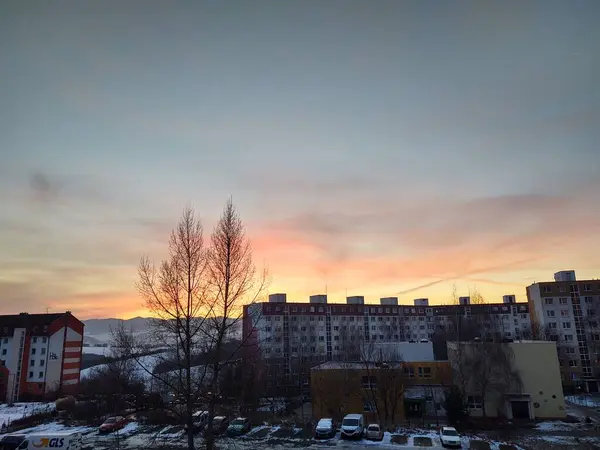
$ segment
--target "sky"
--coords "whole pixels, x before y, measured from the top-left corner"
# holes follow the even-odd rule
[[[554,271],[575,269],[579,278],[600,278],[600,26],[600,4],[596,1],[332,1],[179,2],[3,2],[0,6],[0,313],[71,311],[80,318],[148,315],[134,287],[140,257],[145,254],[158,261],[165,255],[168,235],[186,205],[193,205],[209,233],[230,195],[243,218],[258,267],[267,266],[272,280],[268,292],[287,292],[289,301],[306,301],[311,294],[327,293],[331,302],[343,302],[345,295],[365,295],[367,303],[392,295],[406,304],[425,296],[433,303],[447,302],[455,285],[459,296],[477,288],[487,301],[497,301],[508,292],[525,302],[525,287],[533,282],[551,280]]]

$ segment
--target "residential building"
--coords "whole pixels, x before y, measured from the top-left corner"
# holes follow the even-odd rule
[[[527,287],[527,295],[533,326],[540,338],[556,341],[563,383],[570,387],[579,387],[591,392],[599,391],[600,365],[600,332],[598,312],[600,311],[600,280],[577,281],[575,271],[570,270],[555,273],[553,282],[537,282]]]
[[[451,342],[447,343],[450,363],[452,367],[454,383],[462,387],[466,391],[471,417],[484,416],[484,405],[486,417],[504,417],[511,419],[566,418],[564,398],[555,343],[546,341],[524,341],[504,343],[479,341],[481,342]],[[462,362],[468,357],[474,357],[488,367],[483,370],[474,370],[468,365],[463,366]],[[492,357],[486,361],[487,356],[500,351],[505,352],[510,367],[504,367]],[[482,389],[486,392],[482,396]]]
[[[396,424],[408,418],[443,417],[445,413],[442,406],[445,390],[452,384],[452,375],[449,361],[433,361],[432,343],[403,343],[398,349],[400,358],[395,361],[378,360],[354,362],[331,361],[320,364],[311,369],[310,393],[314,417],[332,417],[339,420],[346,414],[355,413],[363,413],[367,420],[389,425]],[[423,358],[418,357],[423,350]]]
[[[400,305],[397,297],[381,298],[379,304],[366,304],[363,296],[348,297],[343,304],[329,303],[326,295],[312,295],[307,303],[288,303],[286,293],[270,294],[269,301],[244,306],[243,331],[254,344],[254,351],[246,350],[246,358],[251,359],[259,358],[265,363],[267,386],[294,389],[308,386],[311,367],[323,362],[347,359],[349,348],[360,342],[386,343],[427,341],[432,340],[436,332],[452,333],[460,328],[461,323],[472,318],[485,317],[485,322],[502,333],[505,338],[522,339],[531,331],[528,304],[515,302],[515,296],[509,295],[505,296],[502,303],[471,305],[469,297],[462,297],[458,305],[429,305],[429,299],[416,299],[413,305]]]
[[[79,384],[84,324],[67,311],[66,313],[46,314],[24,314],[0,316],[0,378],[5,380],[0,382],[0,392],[3,396],[0,401],[12,402],[29,398],[40,398],[53,391],[75,392]]]

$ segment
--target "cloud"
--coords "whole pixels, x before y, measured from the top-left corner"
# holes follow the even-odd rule
[[[308,211],[279,220],[266,220],[261,226],[266,237],[258,241],[257,252],[264,254],[274,268],[273,276],[289,277],[299,272],[307,276],[352,281],[354,285],[371,286],[384,283],[402,285],[408,282],[418,285],[410,291],[451,280],[486,274],[505,274],[517,270],[534,269],[539,263],[564,259],[565,254],[580,255],[577,264],[583,268],[592,266],[595,262],[589,249],[590,243],[598,252],[600,232],[600,212],[592,206],[600,191],[598,182],[594,182],[560,194],[550,195],[531,194],[485,197],[465,200],[451,199],[443,202],[438,199],[418,204],[399,200],[396,205],[374,204],[365,212],[360,204],[354,210],[341,210],[334,204],[328,212]],[[285,247],[285,252],[278,251],[277,247]]]

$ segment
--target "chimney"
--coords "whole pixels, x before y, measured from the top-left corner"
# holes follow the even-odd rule
[[[516,303],[516,300],[515,295],[504,295],[503,298],[503,303],[506,304],[512,304]]]
[[[327,295],[321,294],[317,295],[311,295],[309,298],[309,303],[314,304],[326,304],[327,302]]]
[[[567,271],[561,271],[557,272],[554,274],[554,278],[555,282],[571,282],[576,281],[576,277],[575,272],[574,270],[569,270]]]
[[[462,296],[464,297],[459,297],[459,304],[462,305],[470,305],[470,297],[468,296]]]
[[[419,299],[414,299],[414,305],[417,306],[429,306],[429,302],[428,298],[417,298]]]
[[[346,300],[347,304],[358,305],[363,305],[364,303],[364,296],[349,296],[351,297],[347,297]]]
[[[286,294],[284,293],[278,293],[274,294],[270,294],[268,298],[269,299],[269,303],[286,303]]]
[[[381,305],[390,306],[398,306],[398,297],[386,297],[380,299],[380,303]]]

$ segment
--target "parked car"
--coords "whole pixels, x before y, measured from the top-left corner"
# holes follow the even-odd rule
[[[336,433],[336,429],[335,422],[330,418],[323,418],[318,421],[315,430],[315,438],[329,438],[334,437]]]
[[[204,430],[208,419],[208,411],[196,411],[192,416],[194,433],[196,432]],[[188,427],[187,422],[184,426],[184,429],[187,433]]]
[[[370,424],[367,426],[366,433],[366,437],[367,439],[376,440],[383,440],[383,431],[379,425],[377,424]]]
[[[349,414],[344,417],[341,426],[341,438],[350,438],[359,439],[363,438],[365,425],[364,422],[364,418],[362,414]]]
[[[120,416],[113,416],[115,417],[110,417],[104,421],[104,423],[100,425],[99,430],[100,433],[109,433],[117,431],[121,429],[126,425],[127,421],[124,417]]]
[[[212,428],[212,432],[215,436],[216,435],[224,433],[228,429],[229,425],[229,419],[223,416],[217,416],[213,418]]]
[[[443,447],[462,447],[460,436],[454,427],[442,427],[440,430],[440,439]]]
[[[245,433],[249,431],[251,427],[250,420],[244,417],[239,417],[234,420],[231,423],[227,428],[227,434],[234,435],[240,435]]]

